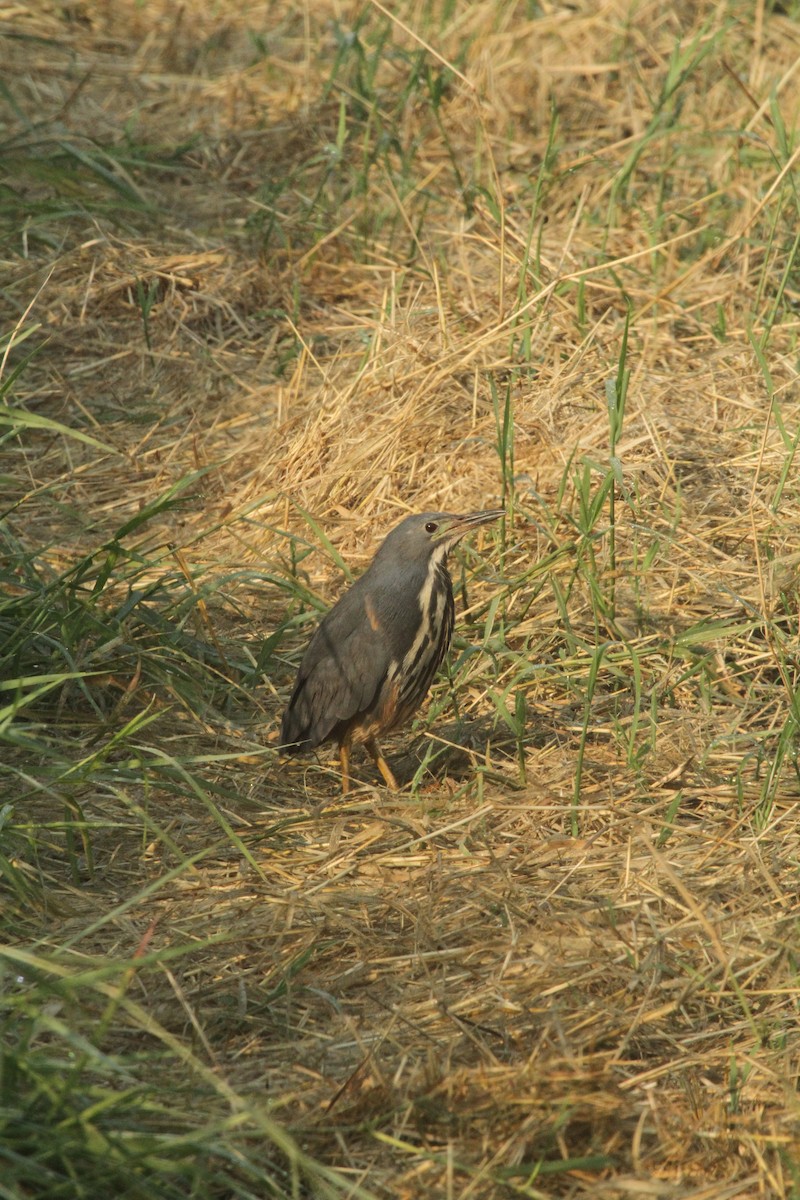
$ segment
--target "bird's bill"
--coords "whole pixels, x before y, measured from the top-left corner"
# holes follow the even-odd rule
[[[475,528],[494,521],[506,515],[505,510],[501,509],[494,509],[449,517],[441,523],[439,538],[452,544]]]

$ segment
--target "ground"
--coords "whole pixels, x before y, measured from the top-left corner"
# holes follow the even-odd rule
[[[0,9],[4,356],[1,376],[0,831],[3,1196],[667,1197],[673,1200],[800,1196],[798,644],[798,139],[800,27],[797,4],[471,3],[73,3]],[[277,751],[279,722],[302,650],[319,617],[407,512],[500,507],[507,518],[467,541],[452,561],[457,607],[455,644],[425,709],[385,746],[402,788],[390,794],[367,759],[356,760],[357,788],[341,797],[334,747],[291,760]]]

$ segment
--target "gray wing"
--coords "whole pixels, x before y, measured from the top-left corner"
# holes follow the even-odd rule
[[[369,620],[360,590],[356,584],[324,618],[314,635],[301,662],[294,691],[283,717],[281,732],[281,745],[297,750],[315,747],[332,735],[337,726],[369,708],[376,698],[385,680],[390,661],[389,645],[381,629],[375,629]]]

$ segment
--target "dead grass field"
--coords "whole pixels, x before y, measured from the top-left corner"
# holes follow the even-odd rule
[[[2,511],[0,849],[3,1066],[0,1082],[0,1197],[497,1197],[800,1198],[800,921],[798,587],[800,15],[796,3],[410,3],[55,2],[0,8],[4,347],[0,472]],[[405,788],[387,794],[367,761],[354,764],[362,785],[343,801],[332,756],[283,761],[273,747],[299,654],[321,612],[406,512],[501,505],[508,519],[463,548],[453,565],[459,616],[449,668],[414,725],[386,746]]]

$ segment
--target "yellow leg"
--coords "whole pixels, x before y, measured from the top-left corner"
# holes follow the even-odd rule
[[[350,789],[350,772],[349,767],[351,743],[350,738],[346,736],[339,745],[342,783],[342,794],[347,795]]]
[[[376,739],[372,737],[365,742],[365,747],[375,763],[383,778],[386,784],[392,791],[399,791],[398,785],[391,769],[388,763],[384,757]]]

